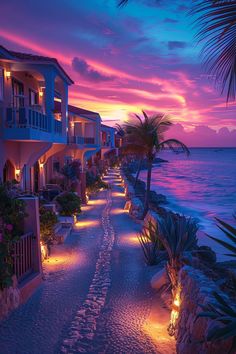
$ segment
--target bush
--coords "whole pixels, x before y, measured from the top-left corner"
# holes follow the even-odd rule
[[[12,257],[14,245],[19,239],[23,233],[24,229],[24,217],[26,216],[25,209],[25,205],[23,201],[16,198],[12,192],[10,184],[0,184],[0,288],[8,287],[12,285],[12,277],[14,272],[13,265],[13,257]]]
[[[87,191],[89,194],[96,193],[101,189],[106,189],[108,188],[108,184],[106,182],[102,181],[101,177],[97,175],[96,177],[93,173],[89,172],[87,172],[86,175],[86,183]]]
[[[56,197],[56,200],[59,205],[59,209],[60,215],[65,216],[72,216],[81,212],[81,201],[80,199],[75,193],[71,192],[64,192]]]
[[[145,260],[147,265],[155,265],[159,263],[162,258],[160,255],[159,251],[164,249],[164,248],[160,240],[159,233],[159,229],[150,221],[149,221],[147,226],[144,226],[143,230],[138,234],[138,239],[142,248],[144,254]]]
[[[56,224],[58,220],[56,214],[52,211],[47,209],[42,206],[40,208],[40,236],[41,240],[44,244],[51,245],[54,239],[54,227]]]

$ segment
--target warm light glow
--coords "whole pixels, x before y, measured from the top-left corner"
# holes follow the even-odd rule
[[[45,88],[41,87],[40,86],[39,93],[39,97],[42,98],[44,93],[43,90]]]
[[[11,75],[11,72],[10,71],[6,71],[5,75],[6,73],[6,78],[9,79],[10,79]]]
[[[85,227],[89,227],[89,228],[98,226],[101,223],[97,220],[87,220],[85,221],[77,221],[75,224],[76,227],[85,228]]]
[[[17,180],[20,176],[20,173],[22,171],[18,168],[16,168],[15,171],[15,177]]]
[[[125,197],[125,193],[121,192],[113,192],[113,196],[118,197]]]
[[[136,233],[134,232],[130,232],[126,234],[122,234],[120,238],[121,243],[127,245],[127,246],[131,246],[140,247],[140,244]]]
[[[114,208],[113,210],[112,208],[111,214],[117,215],[120,214],[128,213],[128,210],[125,210],[121,208]]]
[[[39,163],[40,170],[41,169],[43,169],[44,165],[44,163]]]
[[[48,256],[48,252],[46,244],[45,246],[40,240],[41,255],[41,258],[43,262]]]
[[[177,323],[179,315],[180,305],[180,295],[181,289],[179,285],[176,290],[175,297],[173,301],[171,314],[170,323],[168,327],[168,332],[170,336],[174,336],[175,334]]]
[[[91,206],[85,205],[81,207],[82,212],[91,210],[93,207]]]
[[[106,204],[106,200],[104,199],[99,199],[95,200],[89,200],[88,203],[90,205],[101,205]]]

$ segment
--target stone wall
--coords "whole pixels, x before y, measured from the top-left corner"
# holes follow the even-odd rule
[[[178,331],[176,336],[177,342],[177,354],[188,354],[192,353],[203,354],[228,354],[232,344],[231,339],[225,341],[207,342],[206,337],[208,329],[220,324],[213,320],[206,318],[200,318],[196,319],[197,314],[203,311],[199,304],[204,305],[210,303],[214,303],[215,299],[213,295],[213,291],[217,291],[220,295],[224,297],[226,301],[230,301],[227,295],[223,294],[213,281],[207,277],[199,270],[186,265],[180,272],[179,277],[179,282],[181,286],[181,302],[179,319],[178,324]]]
[[[20,295],[20,291],[18,288],[17,280],[15,276],[13,276],[13,283],[11,287],[0,290],[0,320],[5,317],[6,317],[8,313],[19,306],[21,297]]]
[[[144,210],[143,205],[141,201],[138,197],[135,196],[135,192],[133,186],[130,184],[125,176],[121,174],[122,178],[122,181],[124,188],[126,199],[127,201],[125,205],[125,210],[128,210],[130,215],[131,216],[138,220],[142,219]]]

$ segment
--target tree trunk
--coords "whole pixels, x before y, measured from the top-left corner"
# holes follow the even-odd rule
[[[147,176],[146,190],[145,194],[144,211],[143,217],[145,217],[149,209],[150,190],[151,185],[151,181],[152,165],[152,159],[148,159],[148,163]]]
[[[138,169],[136,175],[134,186],[134,190],[136,187],[136,186],[139,176],[140,173],[143,160],[142,157],[139,162]]]

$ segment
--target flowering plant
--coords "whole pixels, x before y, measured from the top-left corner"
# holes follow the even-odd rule
[[[16,198],[12,195],[8,185],[6,184],[0,184],[0,289],[11,286],[12,282],[12,277],[14,273],[13,261],[14,245],[20,237],[21,234],[23,233],[25,212],[25,206],[23,201]]]

